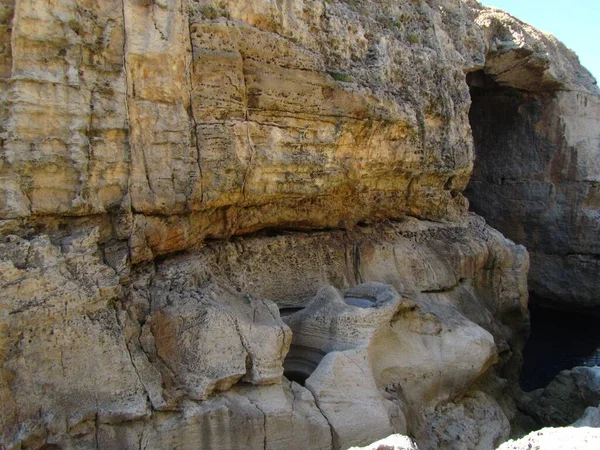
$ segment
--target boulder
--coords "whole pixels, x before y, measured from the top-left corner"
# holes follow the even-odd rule
[[[473,390],[456,400],[439,404],[432,410],[428,412],[424,426],[419,430],[416,437],[421,450],[440,450],[444,449],[453,450],[480,450],[493,449],[509,438],[511,428],[509,421],[501,407],[495,399],[482,391]]]
[[[172,376],[177,389],[183,389],[189,399],[205,400],[216,390],[227,390],[240,379],[257,385],[279,383],[283,374],[283,359],[287,353],[291,339],[291,332],[280,319],[277,307],[267,300],[257,299],[217,285],[207,286],[197,289],[187,284],[185,291],[178,292],[172,282],[166,292],[157,287],[153,292],[151,300],[151,311],[143,327],[142,334],[145,338],[141,343],[149,357],[163,362],[168,377]]]
[[[594,407],[600,405],[600,367],[577,367],[573,369],[560,372],[547,387],[525,394],[520,401],[519,407],[523,412],[531,417],[541,426],[567,426],[581,418],[588,407]]]

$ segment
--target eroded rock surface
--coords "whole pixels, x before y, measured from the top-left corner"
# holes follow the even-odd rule
[[[574,422],[571,426],[576,427],[593,427],[600,428],[600,403],[598,407],[588,407],[585,411],[581,418]]]
[[[450,449],[454,450],[487,449],[497,448],[499,444],[507,440],[510,434],[510,423],[503,409],[493,397],[481,391],[475,390],[469,392],[457,401],[444,403],[438,406],[432,411],[428,413],[426,420],[427,426],[422,429],[418,437],[419,443],[419,449],[424,450]]]
[[[115,234],[128,239],[133,262],[151,260],[154,256],[188,248],[208,237],[226,237],[269,227],[346,227],[366,219],[398,218],[408,214],[429,218],[456,217],[467,209],[462,194],[472,168],[472,144],[468,119],[468,95],[458,53],[444,35],[428,32],[427,45],[412,43],[408,32],[385,21],[386,17],[402,15],[417,35],[421,16],[430,26],[441,22],[439,12],[426,4],[385,7],[369,2],[373,17],[344,2],[305,1],[283,3],[238,1],[217,3],[187,0],[165,1],[111,0],[103,3],[64,1],[54,6],[40,0],[27,0],[6,7],[9,26],[4,31],[11,45],[6,63],[12,66],[2,87],[6,101],[0,213],[18,224],[37,222],[39,216],[129,215],[127,220],[115,222]],[[54,120],[35,120],[41,115],[51,116]]]
[[[258,385],[279,383],[283,374],[283,360],[288,351],[292,335],[289,329],[280,319],[277,307],[272,301],[260,299],[212,284],[197,286],[197,275],[193,269],[188,272],[179,272],[168,266],[165,271],[159,270],[148,290],[150,296],[147,315],[143,319],[139,340],[142,348],[151,358],[164,364],[163,370],[175,389],[183,389],[187,397],[198,400],[205,400],[214,390],[226,390],[241,379],[247,382]]]
[[[528,27],[518,29],[527,45],[540,47],[520,65],[521,50],[506,47],[507,29],[490,25],[495,14],[472,1],[433,0],[414,2],[314,0],[274,1],[136,0],[80,1],[0,0],[0,381],[0,447],[12,449],[71,448],[335,449],[366,444],[394,432],[410,433],[426,445],[451,441],[441,428],[425,433],[434,422],[454,430],[464,416],[472,448],[484,448],[506,437],[499,429],[517,413],[513,398],[527,329],[527,252],[470,214],[463,194],[473,167],[473,140],[469,121],[470,95],[465,73],[484,69],[499,82],[521,89],[584,86],[592,109],[594,91],[572,53]],[[569,108],[573,133],[579,129],[572,96],[555,108]],[[587,193],[585,216],[596,227],[594,195]],[[586,113],[581,149],[594,140]],[[595,156],[582,150],[579,167],[587,168]],[[481,431],[488,419],[494,423],[492,436]],[[580,245],[596,244],[581,233]]]
[[[144,388],[128,351],[119,312],[113,306],[122,297],[122,291],[114,271],[102,263],[96,242],[98,231],[68,236],[56,244],[43,234],[28,240],[11,235],[0,246],[0,281],[2,288],[0,303],[2,318],[0,341],[2,362],[1,372],[2,426],[3,445],[9,448],[18,443],[26,448],[40,448],[46,443],[53,444],[53,436],[63,436],[70,433],[86,436],[100,423],[115,423],[147,417],[150,412]]]
[[[3,369],[4,445],[36,448],[45,445],[90,447],[94,445],[136,447],[140,441],[155,449],[179,445],[196,449],[236,446],[283,448],[305,443],[304,434],[310,435],[310,448],[340,448],[367,443],[394,432],[415,433],[439,404],[457,399],[482,375],[495,379],[515,377],[527,325],[526,294],[527,253],[510,242],[474,216],[465,222],[445,225],[413,219],[343,232],[290,233],[211,243],[202,249],[132,268],[123,286],[117,273],[100,259],[97,229],[54,242],[48,237],[27,240],[13,236],[2,244],[5,331]],[[303,386],[282,377],[289,344],[292,356],[296,345],[321,356],[307,364],[311,371]],[[41,330],[56,340],[38,336]]]
[[[497,35],[488,49],[485,63],[481,71],[469,75],[473,102],[470,114],[476,153],[473,176],[466,194],[474,210],[508,237],[527,247],[531,255],[530,288],[540,300],[555,307],[589,309],[599,307],[600,271],[600,92],[593,77],[578,65],[574,54],[565,50],[563,45],[551,36],[537,31],[500,11],[483,10],[477,19],[487,33],[493,33]]]
[[[292,346],[297,349],[296,357],[301,357],[303,350],[308,351],[308,358],[320,351],[326,354],[312,373],[307,373],[306,387],[314,394],[317,403],[331,425],[334,433],[334,443],[343,448],[366,440],[365,429],[370,433],[367,438],[389,434],[391,430],[406,434],[408,420],[418,422],[421,418],[423,408],[458,396],[496,361],[497,352],[492,335],[467,319],[451,304],[438,306],[417,297],[413,300],[407,295],[403,298],[391,287],[377,283],[365,283],[341,293],[330,287],[322,288],[305,309],[286,318],[294,334]],[[363,427],[357,428],[356,421],[360,416]],[[414,434],[418,427],[409,423]]]
[[[519,407],[526,414],[532,417],[540,427],[551,426],[559,427],[569,425],[580,419],[588,407],[597,407],[600,403],[600,367],[577,367],[571,370],[562,371],[547,387],[528,393],[521,399]]]

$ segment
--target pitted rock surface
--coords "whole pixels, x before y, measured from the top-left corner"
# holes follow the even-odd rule
[[[326,0],[255,1],[161,0],[0,0],[0,447],[10,449],[74,448],[337,449],[366,444],[396,432],[416,435],[420,444],[453,443],[437,422],[454,431],[463,417],[472,448],[484,448],[507,437],[499,430],[516,415],[515,395],[523,345],[528,328],[527,297],[528,253],[469,212],[464,192],[472,172],[478,132],[470,121],[471,89],[493,77],[498,85],[517,90],[544,118],[527,117],[526,123],[541,124],[530,137],[547,136],[555,123],[565,132],[543,148],[562,148],[540,163],[539,193],[556,192],[547,220],[521,240],[533,249],[533,284],[564,297],[557,289],[572,290],[557,273],[578,281],[578,293],[593,291],[597,234],[596,171],[597,89],[574,55],[555,39],[472,0],[391,2]],[[293,362],[310,372],[301,384],[286,378],[283,372]],[[559,230],[559,241],[539,244],[545,230]],[[553,268],[546,280],[537,275],[541,262]],[[492,434],[484,434],[487,418],[493,421]],[[522,167],[534,167],[529,158],[515,162]]]

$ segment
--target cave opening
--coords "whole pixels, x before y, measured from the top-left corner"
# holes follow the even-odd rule
[[[282,318],[290,316],[304,309],[304,307],[280,307],[279,310],[280,315]]]
[[[524,350],[524,363],[521,374],[520,385],[524,391],[530,391],[547,386],[560,371],[572,369],[577,366],[586,366],[591,367],[600,365],[600,338],[598,334],[598,318],[592,315],[540,307],[533,301],[530,306],[531,320],[531,333]]]
[[[549,226],[548,215],[555,207],[554,202],[559,201],[563,174],[558,173],[553,156],[561,153],[551,135],[560,124],[547,119],[558,115],[554,109],[553,93],[543,89],[532,91],[499,84],[483,69],[466,74],[472,101],[469,116],[474,142],[475,159],[472,177],[465,193],[474,212],[485,218],[488,223],[514,242],[524,245],[531,254],[534,276],[529,278],[531,325],[531,333],[524,350],[524,363],[520,380],[521,387],[526,391],[544,387],[561,371],[580,365],[592,366],[600,364],[600,336],[597,325],[597,317],[566,311],[558,311],[542,306],[552,302],[536,282],[545,269],[542,263],[538,263],[539,254],[560,254],[568,245],[568,225],[566,220],[554,220]]]
[[[313,373],[325,355],[325,352],[309,347],[292,344],[289,351],[284,360],[283,366],[284,370],[284,376],[289,380],[304,386],[306,381]]]
[[[544,214],[551,198],[547,195],[551,185],[545,181],[546,168],[550,161],[544,160],[544,155],[551,155],[553,151],[543,151],[543,146],[549,146],[550,142],[540,142],[540,137],[535,131],[546,101],[544,94],[531,93],[498,83],[482,69],[466,75],[472,101],[469,115],[475,150],[475,160],[472,177],[465,193],[473,211],[485,218],[492,226],[514,241],[522,244],[529,248],[539,244],[541,230],[536,230],[536,224],[544,222],[539,217]]]

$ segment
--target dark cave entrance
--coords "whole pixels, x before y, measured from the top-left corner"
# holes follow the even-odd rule
[[[555,144],[544,137],[544,133],[536,132],[542,123],[550,127],[559,125],[544,121],[544,113],[553,114],[552,93],[547,91],[532,92],[498,84],[484,69],[467,74],[472,103],[469,115],[475,145],[475,160],[472,178],[465,192],[472,210],[510,239],[528,248],[550,253],[558,252],[565,247],[568,234],[564,220],[549,228],[545,216],[551,208],[556,193],[551,171],[548,179],[548,168],[552,166],[550,159],[556,152]],[[531,334],[524,351],[524,364],[520,380],[521,387],[527,392],[545,386],[561,371],[580,365],[594,366],[600,364],[600,336],[597,317],[545,308],[537,305],[544,303],[536,296],[534,283],[530,283]]]
[[[543,217],[551,200],[548,190],[552,189],[552,184],[545,182],[546,171],[552,150],[545,151],[545,147],[552,144],[541,140],[535,128],[548,101],[546,94],[532,93],[499,84],[483,70],[467,73],[472,102],[469,115],[475,145],[475,163],[470,183],[465,192],[473,211],[482,216],[495,228],[511,239],[530,248],[539,247],[545,230],[536,229],[536,224],[543,223]]]
[[[531,319],[531,333],[524,350],[524,364],[521,375],[520,384],[523,390],[530,391],[546,386],[560,371],[570,369],[577,366],[600,366],[600,337],[598,331],[599,318],[592,315],[539,307],[534,300],[530,305]]]
[[[283,366],[284,368],[284,376],[289,380],[304,386],[306,381],[315,370],[325,355],[324,352],[308,347],[292,344],[288,353],[285,358]]]
[[[305,386],[305,382],[315,370],[325,355],[326,353],[314,348],[292,343],[283,363],[284,375],[289,381],[295,382],[302,386]],[[280,315],[284,321],[288,317],[305,309],[305,306],[288,306],[279,308]]]

